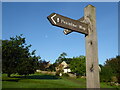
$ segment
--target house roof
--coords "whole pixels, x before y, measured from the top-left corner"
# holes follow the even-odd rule
[[[68,64],[64,61],[60,63],[64,65],[66,64],[66,65]]]
[[[69,65],[68,67],[63,68],[65,69],[70,69]]]

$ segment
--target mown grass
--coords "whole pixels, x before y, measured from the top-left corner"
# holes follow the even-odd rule
[[[51,75],[37,74],[33,74],[35,75],[25,76],[27,77],[16,75],[15,76],[13,75],[12,74],[11,78],[9,78],[4,75],[3,76],[3,83],[2,81],[3,88],[80,88],[79,84],[76,83],[71,81],[71,80],[63,78],[61,78]]]
[[[32,74],[28,76],[24,77],[26,76],[14,75],[13,75],[9,78],[5,75],[7,74],[3,74],[2,79],[2,88],[86,88],[86,80],[82,78],[76,78],[78,79],[67,77],[59,77],[51,75],[47,75],[38,73],[34,74]],[[101,83],[101,88],[117,88],[119,87],[107,85],[106,83]]]

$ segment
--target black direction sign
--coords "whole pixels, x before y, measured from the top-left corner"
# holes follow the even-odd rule
[[[70,33],[74,31],[68,29],[64,29],[63,33],[66,35],[67,35]],[[81,18],[77,20],[84,23],[84,15],[82,18]]]
[[[88,34],[88,25],[84,23],[77,20],[71,19],[67,17],[54,13],[53,13],[47,17],[49,21],[50,21],[52,25],[61,27],[67,29],[81,33],[86,34]]]

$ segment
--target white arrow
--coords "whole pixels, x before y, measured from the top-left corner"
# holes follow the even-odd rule
[[[56,23],[53,18],[57,15],[55,13],[51,18],[54,23],[55,25]]]

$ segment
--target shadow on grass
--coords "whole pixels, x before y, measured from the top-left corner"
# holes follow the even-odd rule
[[[57,76],[51,75],[32,75],[28,76],[14,76],[10,78],[14,78],[27,79],[61,79]]]
[[[5,77],[1,80],[4,81],[9,81],[18,82],[19,80],[26,79],[45,79],[49,80],[53,79],[51,80],[61,79],[57,76],[51,75],[31,75],[29,76],[11,76],[10,78],[6,77],[5,79]]]
[[[21,79],[19,78],[5,78],[1,80],[4,81],[10,81],[17,82]]]

